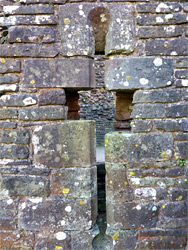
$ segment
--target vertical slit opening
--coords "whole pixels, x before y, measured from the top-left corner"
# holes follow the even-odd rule
[[[67,119],[70,120],[79,120],[80,118],[79,109],[80,111],[79,100],[79,95],[78,91],[73,90],[75,91],[67,90],[66,88],[65,92],[66,96],[66,101],[65,106],[69,107],[68,108],[68,112]]]

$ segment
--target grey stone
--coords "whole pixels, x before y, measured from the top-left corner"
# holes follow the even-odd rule
[[[146,55],[165,55],[178,56],[176,55],[183,56],[188,55],[188,49],[187,42],[188,44],[188,39],[184,38],[176,38],[178,39],[166,40],[150,40],[146,41],[146,45],[145,52],[146,50]]]
[[[149,237],[156,236],[178,236],[176,237],[182,236],[186,236],[187,234],[187,229],[183,229],[184,228],[180,229],[165,229],[167,230],[159,229],[147,229],[139,230],[140,235],[143,236],[151,236]]]
[[[172,25],[174,26],[168,26],[150,27],[140,27],[138,31],[138,37],[141,38],[158,38],[175,37],[179,36],[183,34],[183,29],[181,27]]]
[[[159,129],[167,131],[188,131],[188,120],[186,119],[167,119],[165,120],[155,120],[154,123],[157,129]]]
[[[65,92],[63,89],[52,89],[48,90],[41,90],[39,93],[38,99],[39,105],[50,105],[57,104],[61,105],[60,104],[64,105],[66,103],[66,99]]]
[[[9,28],[8,41],[11,43],[19,42],[26,43],[50,43],[55,42],[55,29],[51,27],[35,27],[29,26],[31,27],[27,27],[21,26],[23,27],[18,27],[14,26]]]
[[[178,133],[176,134],[175,134],[174,138],[175,140],[184,141],[188,140],[188,133]],[[188,122],[188,121],[187,120],[187,122]]]
[[[186,228],[188,223],[188,219],[186,218],[170,218],[162,217],[158,223],[157,222],[157,227],[162,228],[167,228],[171,229],[169,228],[175,229],[182,228]]]
[[[137,6],[137,11],[141,13],[168,13],[177,12],[182,10],[182,6],[177,2],[173,3],[172,2],[168,3],[166,2],[164,3],[138,3]]]
[[[133,120],[131,123],[131,131],[134,132],[150,132],[152,130],[152,126],[153,124],[151,120]]]
[[[50,193],[50,188],[49,181],[47,178],[43,177],[20,176],[4,176],[2,177],[1,186],[1,190],[7,190],[9,195],[12,196],[48,196]]]
[[[17,213],[18,203],[18,199],[7,197],[1,197],[0,200],[0,217],[15,217]]]
[[[87,230],[91,228],[94,223],[96,219],[97,213],[97,197],[93,197],[92,199],[85,199],[83,204],[80,199],[74,200],[57,198],[59,197],[44,198],[36,198],[26,199],[23,207],[23,203],[20,204],[19,219],[19,226],[24,228],[26,230],[38,231],[49,232],[49,230],[56,230],[56,232],[59,230],[63,231],[64,230]]]
[[[188,103],[184,102],[186,103],[167,104],[169,105],[166,108],[166,116],[167,118],[172,117],[177,118],[181,117],[185,117],[188,116]]]
[[[24,159],[28,158],[29,154],[29,151],[27,147],[26,146],[10,145],[1,145],[0,148],[0,159],[4,159],[2,158],[9,159]]]
[[[185,28],[185,35],[188,36],[188,24]]]
[[[171,84],[173,80],[173,68],[171,59],[157,58],[151,58],[147,57],[143,58],[129,58],[115,57],[117,58],[110,59],[106,61],[105,80],[105,85],[108,90],[116,90],[114,91],[128,89],[153,88],[163,87],[167,86]]]
[[[187,215],[187,213],[188,203],[181,201],[183,202],[171,202],[166,204],[166,202],[164,205],[161,210],[163,216],[171,217],[173,218],[177,218],[186,217]]]
[[[40,15],[34,16],[36,15],[31,16],[25,15],[27,16],[22,16],[22,15],[20,16],[14,16],[4,17],[0,17],[0,25],[4,26],[4,25],[8,26],[21,25],[53,25],[57,24],[57,21],[55,16],[53,15]]]
[[[20,77],[18,75],[12,74],[8,74],[6,75],[0,75],[0,84],[13,83],[18,83],[20,81]]]
[[[64,58],[66,59],[45,60],[39,59],[31,60],[26,60],[25,63],[24,74],[24,78],[22,84],[27,87],[59,87],[70,88],[85,89],[89,89],[95,86],[95,78],[94,73],[95,71],[92,59],[86,58]]]
[[[31,44],[26,45],[22,44],[23,45],[17,44],[1,44],[0,56],[15,57],[55,57],[59,52],[59,47],[56,45],[49,45]],[[7,72],[16,72],[14,71],[10,71],[10,70]]]
[[[166,89],[162,89],[158,90],[139,90],[134,93],[133,99],[133,103],[163,103],[167,102],[167,103],[171,102],[175,102],[182,101],[184,96],[184,92],[186,91],[179,89],[172,89],[164,90]]]
[[[16,84],[2,84],[4,85],[0,85],[0,93],[9,92],[17,92],[18,90],[18,85]]]
[[[19,118],[22,120],[28,121],[29,120],[35,121],[40,120],[63,120],[67,119],[67,115],[68,109],[66,106],[60,107],[53,107],[47,106],[49,107],[37,107],[27,108],[23,108],[19,110]]]
[[[175,85],[178,87],[187,87],[188,85],[188,80],[183,79],[181,80],[176,80]]]
[[[179,24],[188,23],[187,16],[186,14],[178,13],[175,13],[171,14],[166,14],[168,15],[163,14],[159,15],[160,14],[154,15],[149,15],[147,14],[138,16],[137,21],[138,24],[141,25],[154,25],[175,24]]]
[[[21,62],[17,60],[7,59],[1,58],[0,61],[0,73],[8,73],[17,72],[21,72]],[[1,47],[3,46],[1,43]],[[0,53],[1,55],[1,50]],[[6,54],[5,56],[7,56]]]
[[[63,4],[67,1],[65,0],[20,0],[21,4],[23,2],[24,3],[29,4],[38,3],[36,4],[43,3],[52,3],[59,4]]]
[[[12,129],[17,127],[17,123],[13,122],[0,122],[0,128],[1,128],[5,129],[4,128]]]
[[[188,3],[185,2],[183,5],[183,10],[186,12],[188,12]]]
[[[173,146],[173,138],[171,133],[157,133],[135,134],[123,132],[122,133],[114,132],[112,133],[106,134],[105,138],[106,140],[106,153],[105,157],[107,162],[123,163],[132,162],[140,162],[161,161],[165,161],[171,158],[172,154]]]
[[[95,123],[92,121],[66,121],[59,125],[55,124],[56,123],[37,127],[36,128],[33,134],[32,140],[34,148],[34,158],[36,163],[51,167],[89,167],[95,164]]]
[[[14,95],[2,95],[0,98],[0,105],[3,106],[11,107],[28,106],[34,105],[38,102],[37,101],[36,95],[32,94],[18,94]]]
[[[18,111],[16,109],[12,109],[4,108],[2,109],[1,107],[0,112],[0,120],[9,119],[14,119],[18,117]]]
[[[174,189],[170,189],[170,194],[172,198],[173,201],[182,200],[188,200],[188,190],[184,189],[176,189],[172,188]]]
[[[134,118],[164,118],[165,116],[165,105],[163,104],[135,104],[133,107],[133,112],[132,110],[131,117]]]
[[[28,130],[2,130],[1,133],[1,142],[6,143],[25,144],[29,144],[30,139],[30,135]]]
[[[6,168],[1,167],[0,170],[0,174],[17,174],[19,172],[17,167],[4,167]]]
[[[186,57],[179,57],[181,58],[177,58],[175,61],[175,67],[178,68],[188,68],[188,58]]]
[[[188,153],[187,149],[188,147],[188,143],[187,141],[185,142],[178,142],[177,141],[175,150],[176,156],[177,158],[182,159],[188,159]]]
[[[50,172],[50,169],[48,168],[41,168],[33,166],[28,166],[30,167],[26,167],[19,169],[19,174],[22,175],[34,175],[38,176],[36,175],[40,176],[45,175],[43,176],[48,176]]]
[[[3,9],[4,13],[10,15],[22,15],[33,14],[31,15],[38,14],[50,14],[54,13],[54,7],[52,6],[43,5],[39,5],[35,6],[36,5],[30,6],[26,6],[28,5],[22,6],[11,6],[7,5],[9,6],[4,6]]]
[[[183,176],[184,174],[183,168],[181,167],[175,167],[177,168],[172,168],[166,169],[166,176],[169,177]]]
[[[184,69],[186,70],[176,70],[175,73],[175,77],[179,79],[184,79],[188,80],[188,69]]]

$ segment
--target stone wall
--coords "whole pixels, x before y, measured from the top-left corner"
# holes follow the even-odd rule
[[[184,1],[155,1],[143,0],[87,2],[56,0],[28,0],[8,1],[2,0],[0,6],[0,145],[0,249],[51,250],[105,249],[116,250],[152,250],[186,249],[187,229],[187,149],[188,113],[187,96],[188,74],[188,4]],[[116,92],[115,127],[122,131],[107,133],[105,137],[106,157],[106,202],[107,228],[106,232],[97,227],[97,171],[95,155],[95,121],[79,120],[78,92],[83,91],[81,99],[88,103],[88,90],[93,89],[106,105],[107,110],[91,95],[94,110],[99,107],[98,114],[107,121],[113,121],[110,109],[113,95],[95,85],[102,82],[103,66],[105,62],[104,79],[106,91]],[[80,113],[82,118],[88,117],[83,104]],[[95,55],[104,52],[104,56]]]

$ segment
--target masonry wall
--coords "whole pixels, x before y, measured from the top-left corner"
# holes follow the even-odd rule
[[[96,139],[94,121],[78,121],[78,91],[87,91],[96,88],[95,58],[96,50],[104,46],[105,60],[105,74],[104,79],[106,90],[116,92],[116,127],[122,131],[109,133],[105,136],[106,158],[106,189],[107,229],[105,233],[109,240],[103,249],[123,250],[146,249],[164,250],[171,249],[185,250],[187,237],[187,148],[188,114],[187,95],[188,73],[188,4],[184,1],[120,1],[86,2],[55,0],[22,0],[18,1],[1,1],[0,7],[0,157],[0,249],[32,249],[36,250],[53,249],[93,249],[92,243],[100,232],[96,224],[97,214],[97,175],[95,155]]]

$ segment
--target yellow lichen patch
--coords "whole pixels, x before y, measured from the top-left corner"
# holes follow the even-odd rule
[[[30,83],[33,84],[35,83],[35,80],[31,80]]]
[[[17,56],[15,53],[13,56]]]
[[[167,47],[167,44],[165,42],[164,47]]]
[[[138,144],[136,144],[135,147],[138,147]]]
[[[71,191],[70,190],[69,188],[65,188],[61,191],[65,194],[67,194]]]
[[[179,159],[177,155],[179,154],[176,152],[175,151],[174,156],[177,161]]]
[[[61,173],[58,175],[61,176]]]
[[[9,133],[9,137],[13,136],[11,135],[13,134]]]
[[[18,38],[17,36],[16,41],[21,42],[21,38],[19,36]]]
[[[130,174],[132,176],[136,175],[135,174],[135,173],[131,171]]]
[[[51,23],[52,23],[52,19],[48,19],[48,22]]]
[[[112,182],[114,181],[110,180],[110,184],[114,183]]]
[[[122,37],[122,34],[120,34],[120,37]]]
[[[83,199],[82,201],[81,199],[80,204],[83,205],[84,203]]]
[[[187,179],[183,180],[186,182],[187,182]]]
[[[116,241],[116,243],[119,243],[119,241]]]
[[[70,19],[69,18],[65,18],[64,21],[65,24],[69,24],[70,23]]]
[[[76,33],[79,34],[79,32]]]
[[[12,151],[11,148],[8,148],[7,151],[10,152]]]
[[[113,240],[116,240],[118,238],[119,232],[116,232],[112,237]]]
[[[161,236],[160,240],[162,241],[163,238]]]
[[[106,139],[105,142],[108,143],[108,139]]]
[[[130,79],[130,76],[128,75],[127,74],[126,79]]]
[[[125,182],[125,185],[128,185],[128,182]]]
[[[162,208],[165,208],[165,205],[162,205]]]
[[[56,245],[55,250],[59,250],[64,248],[61,246],[57,246]]]
[[[63,220],[65,220],[65,217],[62,217]]]
[[[0,61],[1,63],[5,63],[7,61],[3,58],[1,58]]]
[[[181,201],[183,198],[183,196],[179,196],[176,200]]]
[[[163,156],[167,154],[166,151],[163,151],[161,154],[161,156]]]

